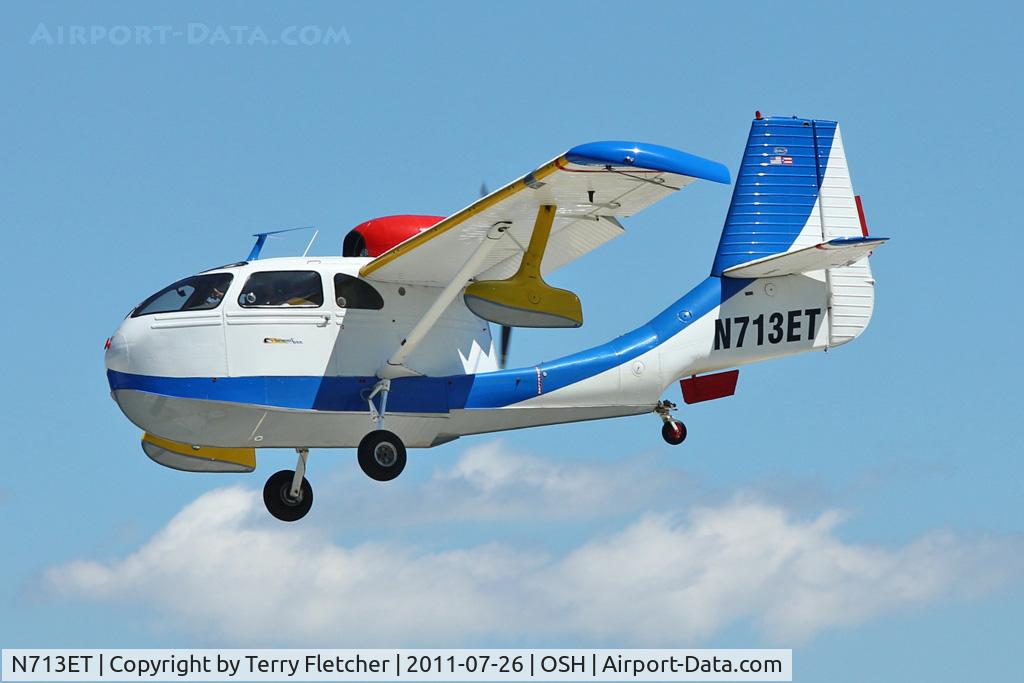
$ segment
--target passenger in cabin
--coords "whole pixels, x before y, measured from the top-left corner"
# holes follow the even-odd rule
[[[217,306],[223,300],[225,293],[221,291],[218,287],[214,286],[212,290],[206,298],[206,303],[212,307]]]

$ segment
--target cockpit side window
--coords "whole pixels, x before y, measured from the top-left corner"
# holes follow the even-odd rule
[[[253,273],[244,285],[238,300],[242,307],[318,307],[323,305],[323,289],[320,274],[315,271],[265,271]]]
[[[152,314],[215,309],[220,304],[232,281],[233,275],[229,273],[216,273],[189,277],[174,283],[146,299],[133,310],[131,318]]]
[[[383,308],[383,299],[376,289],[366,282],[350,275],[339,273],[334,276],[335,298],[337,305],[341,308],[379,310]]]

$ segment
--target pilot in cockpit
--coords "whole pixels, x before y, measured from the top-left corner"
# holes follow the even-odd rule
[[[218,305],[225,296],[224,292],[216,286],[214,286],[205,299],[207,305],[214,307]]]

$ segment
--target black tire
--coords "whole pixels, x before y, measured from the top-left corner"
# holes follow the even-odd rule
[[[662,437],[669,445],[680,445],[686,438],[687,434],[687,430],[685,426],[681,421],[674,420],[663,423],[662,430]]]
[[[271,476],[265,484],[263,495],[265,504],[270,514],[281,521],[294,522],[304,517],[309,511],[313,502],[313,495],[312,488],[307,479],[303,478],[300,488],[298,500],[291,499],[290,492],[295,472],[291,470],[282,470]]]
[[[405,446],[398,436],[388,430],[376,430],[367,434],[361,441],[358,447],[358,461],[361,468],[366,475],[377,481],[390,481],[399,476],[405,467],[407,458]]]

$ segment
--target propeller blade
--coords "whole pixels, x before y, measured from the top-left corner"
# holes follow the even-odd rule
[[[502,326],[501,331],[499,351],[499,366],[502,370],[507,366],[508,352],[509,352],[512,328],[508,326]]]

